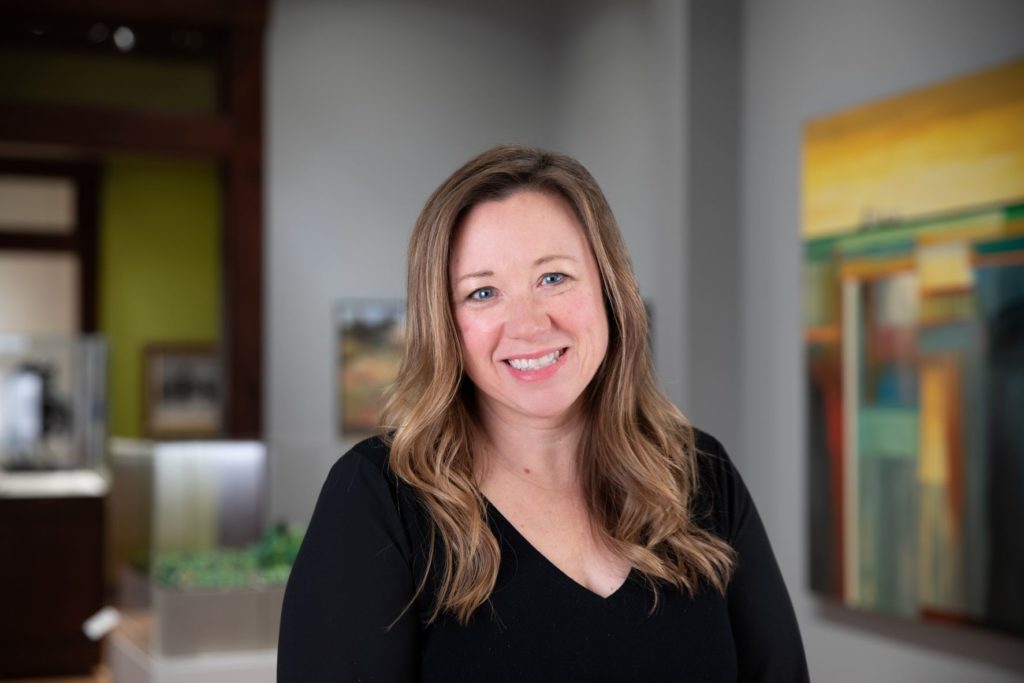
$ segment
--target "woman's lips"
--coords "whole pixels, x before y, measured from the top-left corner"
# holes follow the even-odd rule
[[[544,351],[534,354],[510,358],[503,361],[513,376],[526,381],[539,381],[553,376],[565,363],[569,349],[566,347],[549,351]]]
[[[558,349],[539,355],[519,357],[508,359],[504,361],[517,370],[539,370],[556,362],[563,353],[565,349]]]

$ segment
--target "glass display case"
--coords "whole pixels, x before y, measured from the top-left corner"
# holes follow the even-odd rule
[[[104,448],[106,425],[106,344],[99,336],[59,337],[39,337],[0,333],[0,469],[7,471],[93,470],[100,466]]]
[[[108,485],[102,467],[106,427],[106,347],[99,337],[40,337],[0,334],[0,556],[9,560],[0,565],[0,599],[5,617],[0,622],[0,679],[88,674],[101,659],[101,644],[86,637],[81,624],[103,606],[103,514]]]

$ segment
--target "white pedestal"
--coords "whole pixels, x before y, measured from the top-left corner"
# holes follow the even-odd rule
[[[148,623],[144,621],[133,623],[129,621],[117,629],[107,637],[106,658],[112,681],[116,683],[276,683],[276,650],[263,650],[178,656],[165,656],[149,652],[148,633]]]

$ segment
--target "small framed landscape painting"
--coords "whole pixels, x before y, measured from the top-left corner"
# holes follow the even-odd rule
[[[397,376],[403,353],[405,336],[405,303],[401,300],[352,299],[340,301],[334,308],[337,362],[336,372],[337,392],[337,407],[336,412],[339,436],[346,439],[359,438],[375,433],[378,428],[384,393]]]
[[[223,387],[222,365],[217,344],[202,342],[176,342],[172,343],[150,343],[143,350],[143,434],[154,439],[202,438],[216,436],[222,431]]]

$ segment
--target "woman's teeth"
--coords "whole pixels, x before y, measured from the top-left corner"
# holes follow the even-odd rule
[[[541,357],[530,359],[510,359],[506,361],[514,368],[521,371],[528,370],[538,370],[546,367],[556,362],[563,352],[563,350],[558,350]]]

